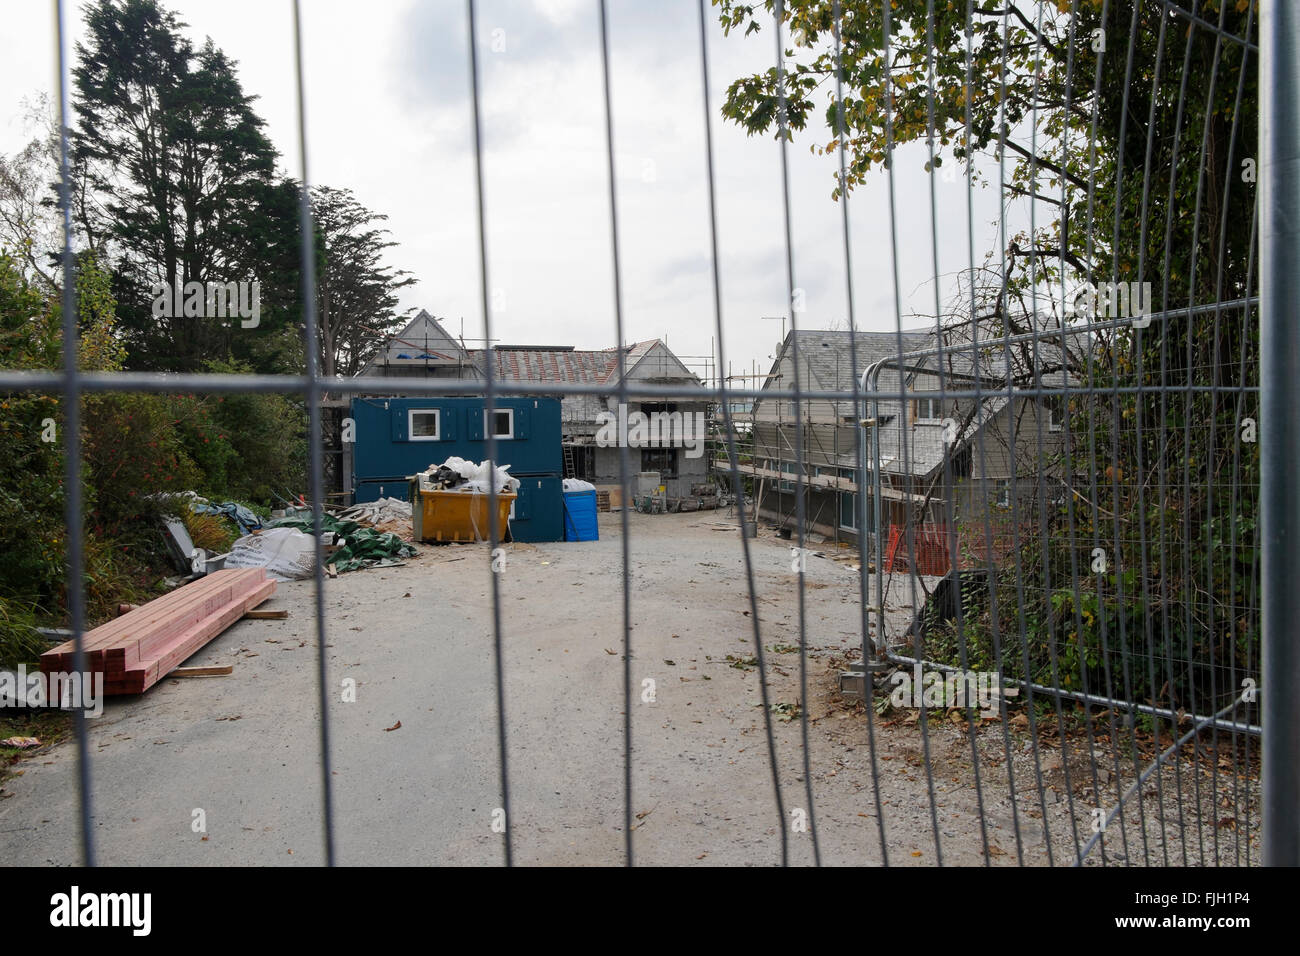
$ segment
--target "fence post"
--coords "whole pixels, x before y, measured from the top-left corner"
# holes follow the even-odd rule
[[[1300,646],[1295,625],[1300,616],[1300,500],[1294,478],[1300,463],[1300,370],[1300,274],[1295,267],[1300,254],[1300,7],[1290,3],[1273,0],[1261,4],[1260,128],[1261,298],[1261,449],[1262,773],[1263,864],[1290,867],[1300,864],[1300,685]]]

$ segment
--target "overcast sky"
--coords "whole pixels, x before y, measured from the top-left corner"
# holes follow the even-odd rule
[[[351,189],[365,206],[390,217],[392,265],[410,271],[418,282],[403,291],[402,307],[426,308],[468,339],[482,337],[465,4],[459,0],[304,1],[303,10],[310,182]],[[490,276],[495,293],[494,336],[499,342],[603,348],[614,344],[613,278],[597,0],[483,0],[478,7]],[[664,338],[680,356],[708,356],[714,335],[697,0],[610,0],[611,53],[625,339]],[[726,37],[712,18],[709,37],[724,326],[733,372],[767,369],[783,324],[762,318],[787,314],[779,144],[771,137],[752,138],[720,116],[725,90],[730,81],[773,65],[772,31]],[[290,4],[281,0],[175,0],[167,5],[178,13],[196,44],[209,37],[236,61],[245,92],[254,94],[286,173],[300,177]],[[847,320],[841,211],[831,196],[835,159],[810,154],[810,145],[830,139],[824,128],[789,147],[795,284],[806,296],[799,327],[829,328]],[[54,29],[48,3],[8,3],[0,43],[0,151],[11,153],[24,144],[21,103],[55,87]],[[863,330],[893,330],[896,323],[886,174],[882,172],[850,198],[856,319]],[[934,313],[928,180],[920,144],[900,150],[896,173],[899,290],[906,328],[924,323],[911,313]],[[952,274],[968,264],[965,184],[938,182],[940,299],[946,304],[953,294]],[[976,192],[976,261],[995,245],[996,192]],[[84,36],[79,8],[69,4],[72,38]]]

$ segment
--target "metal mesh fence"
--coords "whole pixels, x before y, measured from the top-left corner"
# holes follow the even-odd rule
[[[1295,38],[1289,12],[1275,18],[1262,63],[1258,4],[1161,0],[995,4],[976,1],[769,3],[718,5],[732,29],[754,21],[773,36],[773,59],[761,92],[781,157],[785,287],[797,291],[800,256],[792,237],[788,148],[810,112],[810,83],[830,91],[830,147],[842,187],[862,181],[869,153],[890,185],[886,245],[894,263],[892,331],[865,331],[853,289],[852,191],[839,192],[849,329],[841,336],[834,388],[810,374],[799,306],[792,302],[784,375],[741,389],[715,378],[717,473],[737,496],[738,547],[772,786],[773,860],[822,862],[809,709],[799,711],[799,780],[782,778],[768,680],[771,637],[759,615],[751,525],[766,522],[789,529],[797,607],[799,700],[809,700],[808,632],[818,599],[801,560],[825,531],[858,543],[858,653],[841,679],[862,698],[862,818],[875,818],[865,858],[890,863],[890,815],[879,786],[894,754],[879,741],[902,725],[918,745],[913,774],[938,863],[947,844],[939,750],[964,752],[985,864],[1237,864],[1294,859],[1295,835],[1269,834],[1267,810],[1296,800],[1294,769],[1278,772],[1271,798],[1261,792],[1261,745],[1294,756],[1297,723],[1269,723],[1258,691],[1296,676],[1290,651],[1262,667],[1263,642],[1288,622],[1261,618],[1270,557],[1284,574],[1295,547],[1269,536],[1297,530],[1288,513],[1261,514],[1261,485],[1286,481],[1294,447],[1262,459],[1260,316],[1269,314],[1268,257],[1292,253],[1287,234],[1260,229],[1281,212],[1256,200],[1269,155],[1289,156],[1297,128],[1259,127],[1260,73],[1274,77],[1285,120]],[[326,379],[317,370],[315,295],[303,296],[306,367],[301,377],[79,372],[70,200],[65,4],[57,2],[63,143],[63,372],[0,371],[0,389],[56,392],[64,400],[69,580],[83,579],[80,397],[97,391],[291,392],[305,397],[310,415],[309,488],[317,534],[316,645],[324,858],[335,862],[335,829],[349,824],[334,811],[320,507],[326,492],[323,394],[484,395],[488,410],[509,395],[630,397],[620,349],[616,386],[502,382],[487,361],[485,381]],[[929,158],[928,228],[935,293],[933,316],[904,316],[899,280],[899,210],[893,159],[899,140],[925,143]],[[624,855],[635,863],[634,750],[637,682],[629,449],[621,447],[621,710]],[[700,0],[698,30],[716,368],[728,368],[718,243],[709,34],[715,12]],[[599,4],[614,337],[625,341],[615,134],[621,122],[611,91],[607,4]],[[467,2],[482,313],[487,343],[493,342],[475,2]],[[500,579],[488,566],[501,809],[513,820]],[[83,861],[94,865],[93,766],[84,717],[76,715]],[[296,40],[305,286],[315,288],[300,39]],[[956,301],[942,302],[938,235],[954,229],[968,238]],[[975,190],[996,190],[1001,211],[995,254],[977,258]],[[86,604],[80,587],[68,589],[80,673]],[[875,87],[848,86],[847,79],[868,52],[878,53]],[[637,385],[637,395],[665,400],[699,393],[664,385]],[[965,184],[965,203],[940,202],[943,176]],[[490,545],[503,539],[492,489]],[[500,844],[510,865],[517,837],[507,827]]]

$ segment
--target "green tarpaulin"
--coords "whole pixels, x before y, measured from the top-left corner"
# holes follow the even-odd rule
[[[392,532],[379,532],[353,521],[339,519],[329,514],[322,514],[322,531],[334,533],[345,539],[345,544],[326,559],[326,564],[333,566],[340,573],[364,568],[389,566],[399,563],[399,559],[415,556],[416,548]],[[293,528],[312,535],[314,529],[311,517],[303,518],[284,518],[270,522],[271,526]]]

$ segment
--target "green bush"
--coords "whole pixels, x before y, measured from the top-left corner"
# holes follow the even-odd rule
[[[271,505],[279,494],[305,487],[308,448],[304,407],[299,399],[278,394],[217,395],[206,399],[209,419],[216,428],[217,437],[232,454],[223,460],[226,470],[226,482],[221,488],[209,487],[226,500],[233,498],[246,499],[261,505]],[[253,371],[249,366],[234,362],[210,362],[207,371],[223,374],[243,374]]]
[[[63,576],[64,521],[63,468],[62,444],[41,440],[57,430],[60,417],[57,401],[47,396],[19,396],[0,397],[0,445],[4,450],[0,466],[0,591],[20,596],[24,603],[49,603],[56,600]]]
[[[158,522],[163,509],[157,495],[191,490],[216,501],[237,500],[265,518],[277,495],[303,487],[306,470],[305,414],[301,401],[277,394],[238,395],[95,393],[81,398],[84,568],[88,623],[92,626],[112,617],[118,603],[147,601],[163,575],[173,573]],[[17,392],[0,394],[0,590],[0,662],[27,659],[41,650],[30,629],[35,622],[66,623],[65,414],[59,397]],[[27,280],[15,260],[0,250],[0,369],[60,369],[63,360],[59,293],[40,289]],[[121,370],[124,356],[117,333],[111,277],[91,255],[82,255],[78,265],[79,364],[83,370]],[[205,544],[228,544],[235,532],[220,518],[216,527],[204,526]],[[206,369],[214,373],[245,374],[252,367],[231,361],[211,361]]]
[[[190,490],[202,484],[202,471],[194,460],[184,434],[176,426],[176,411],[168,397],[136,394],[105,394],[87,398],[83,449],[89,482],[95,490],[95,499],[88,515],[88,526],[93,534],[111,539],[122,535],[130,524],[158,516],[158,505],[149,499],[154,493]]]
[[[34,605],[27,605],[0,595],[0,667],[13,667],[19,664],[31,664],[37,662],[41,653],[46,649],[47,644],[37,631],[41,609]]]

